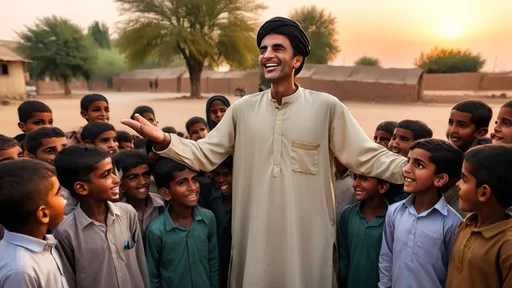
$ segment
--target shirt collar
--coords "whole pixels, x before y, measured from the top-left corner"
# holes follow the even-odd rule
[[[362,201],[358,201],[355,205],[356,205],[356,208],[358,216],[363,219],[366,219],[363,213],[362,212],[361,205]],[[382,214],[375,217],[376,218],[382,218],[383,221],[386,214],[387,208],[386,210],[383,214]],[[389,208],[389,204],[386,200],[387,207],[388,209]]]
[[[171,205],[168,205],[168,207],[167,211],[165,211],[164,221],[166,230],[169,231],[175,228],[176,228],[180,227],[176,225],[172,219],[169,212],[171,208]],[[199,221],[203,219],[199,210],[196,205],[194,208],[193,212],[194,220],[192,221]]]
[[[442,196],[441,194],[440,200],[430,209],[420,214],[424,214],[426,215],[430,213],[433,209],[437,210],[445,216],[449,215],[448,214],[448,206],[446,201],[443,194]],[[409,196],[409,197],[405,199],[402,205],[404,205],[408,208],[410,208],[414,199],[415,195],[414,194]]]
[[[147,204],[146,208],[144,212],[144,217],[148,217],[151,214],[155,207],[165,206],[165,202],[164,201],[158,194],[152,193],[148,193]],[[121,202],[126,203],[127,203],[126,197],[124,198],[123,198]]]
[[[92,219],[87,216],[81,208],[80,204],[78,204],[74,212],[76,221],[78,225],[79,229],[82,229],[91,223],[96,223]],[[113,203],[109,201],[107,201],[108,209],[107,221],[105,222],[109,223],[115,219],[116,215],[120,217],[121,213],[118,207]]]
[[[296,91],[292,94],[288,96],[282,98],[281,106],[280,107],[276,100],[272,98],[271,93],[271,89],[266,90],[264,93],[267,93],[270,102],[277,108],[282,108],[292,103],[302,96],[303,90],[298,84],[294,84],[298,87]]]
[[[4,235],[4,240],[14,245],[22,247],[32,251],[36,253],[42,252],[44,250],[49,250],[58,243],[52,235],[46,235],[44,240],[39,239],[26,235],[12,232],[5,230]]]
[[[490,238],[494,236],[499,233],[503,232],[505,230],[512,228],[512,218],[507,220],[496,223],[492,225],[481,228],[476,228],[478,217],[478,215],[475,211],[466,217],[464,221],[464,225],[470,228],[472,232],[478,232],[482,234],[486,238]]]

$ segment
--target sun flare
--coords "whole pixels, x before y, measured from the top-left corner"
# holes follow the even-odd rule
[[[450,26],[446,28],[444,33],[446,37],[453,39],[458,37],[460,34],[460,29],[458,27],[452,26]]]

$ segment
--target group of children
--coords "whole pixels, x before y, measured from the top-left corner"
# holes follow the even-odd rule
[[[433,132],[424,122],[409,119],[398,122],[386,121],[377,126],[373,141],[409,159],[403,171],[405,181],[403,185],[395,185],[380,179],[352,173],[351,181],[337,187],[336,199],[341,198],[348,185],[352,185],[355,198],[343,207],[336,207],[338,212],[337,233],[339,267],[338,280],[339,287],[465,287],[512,287],[512,220],[506,209],[512,206],[512,146],[503,144],[512,144],[512,100],[501,107],[495,123],[494,132],[487,137],[493,110],[485,103],[471,100],[458,103],[450,111],[446,133],[447,140],[432,139]],[[344,179],[338,176],[337,181]]]
[[[212,172],[197,171],[170,159],[161,157],[153,151],[151,141],[114,128],[109,122],[110,105],[107,99],[98,93],[82,97],[79,114],[87,121],[85,126],[67,133],[54,126],[51,108],[39,101],[27,101],[18,106],[19,126],[23,133],[13,138],[0,135],[0,163],[0,192],[0,224],[6,228],[0,246],[0,287],[227,287],[231,254],[231,206],[233,157],[229,157]],[[449,116],[446,134],[448,141],[432,139],[433,131],[419,120],[387,121],[379,124],[374,135],[375,142],[409,159],[403,171],[405,184],[398,185],[347,170],[340,161],[336,160],[336,185],[338,284],[342,287],[512,287],[512,218],[505,210],[512,205],[512,194],[507,191],[512,184],[512,146],[497,144],[512,144],[512,100],[501,107],[491,137],[486,139],[493,110],[482,101],[464,101],[454,106]],[[195,141],[203,138],[219,123],[230,104],[225,96],[210,97],[206,106],[206,118],[194,117],[186,122],[187,137]],[[132,115],[139,114],[155,126],[159,125],[152,107],[138,106]],[[163,127],[165,133],[179,133],[172,127]],[[27,157],[24,161],[8,161]]]
[[[0,275],[0,287],[227,287],[230,260],[231,234],[232,157],[227,158],[216,170],[209,173],[195,171],[173,160],[161,157],[153,151],[151,141],[114,128],[109,122],[110,109],[108,100],[100,94],[88,94],[81,99],[80,113],[87,123],[75,131],[65,132],[53,125],[52,109],[40,101],[25,101],[18,107],[19,127],[23,133],[12,138],[0,134],[0,180]],[[206,118],[192,117],[186,125],[188,136],[193,140],[202,139],[218,123],[230,105],[226,97],[218,95],[208,101]],[[151,107],[139,105],[131,115],[139,114],[155,126],[159,124]],[[172,127],[163,127],[167,133],[179,133]]]

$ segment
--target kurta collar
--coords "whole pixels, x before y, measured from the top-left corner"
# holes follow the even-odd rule
[[[369,223],[367,224],[375,224],[375,226],[377,226],[381,224],[384,221],[387,210],[386,208],[386,211],[382,214],[377,216]],[[366,219],[363,213],[362,212],[362,205],[361,207],[362,201],[358,201],[355,205],[356,205],[357,214],[360,218],[365,220],[366,222]],[[389,208],[389,205],[386,200],[387,207]]]
[[[298,84],[294,84],[299,88],[294,93],[288,96],[282,98],[282,102],[280,107],[276,100],[272,98],[271,93],[271,89],[269,89],[267,90],[269,101],[277,108],[282,108],[292,103],[302,96],[303,92],[303,88],[301,88]]]
[[[482,234],[485,238],[490,238],[503,231],[512,228],[512,219],[510,219],[496,223],[492,225],[481,228],[475,228],[478,219],[478,215],[475,211],[466,217],[464,221],[466,226],[470,227],[471,231],[474,232],[478,232]]]

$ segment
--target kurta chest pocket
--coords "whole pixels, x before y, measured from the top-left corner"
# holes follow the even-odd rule
[[[294,172],[315,175],[318,173],[319,161],[319,151],[320,145],[295,141],[294,140],[292,144],[291,155],[291,167]]]

